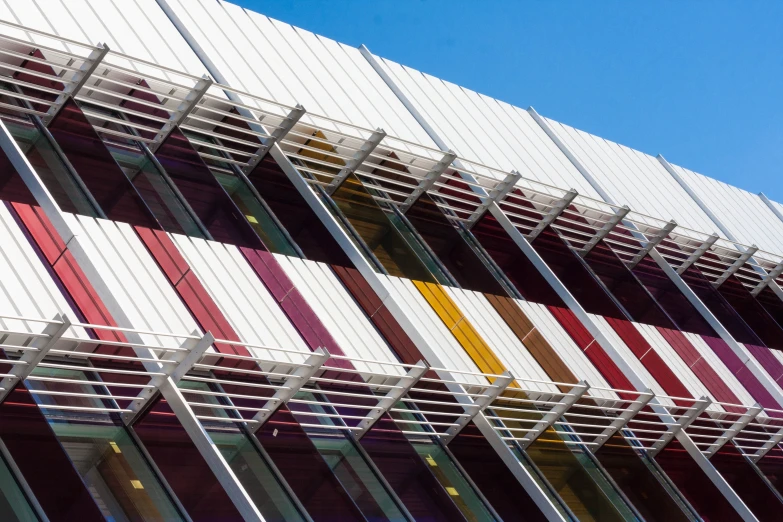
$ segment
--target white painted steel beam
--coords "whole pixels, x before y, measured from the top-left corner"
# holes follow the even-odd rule
[[[741,416],[710,446],[702,452],[710,458],[722,448],[722,447],[737,435],[751,422],[753,422],[758,415],[763,409],[758,403],[748,409],[746,413]]]
[[[480,198],[482,202],[468,219],[468,229],[476,224],[491,205],[501,201],[507,196],[510,191],[514,189],[517,182],[522,177],[520,173],[516,171],[512,171],[501,181],[487,193],[486,191],[476,191],[475,187],[471,187],[477,194]],[[471,182],[477,183],[476,179],[470,178]]]
[[[390,389],[384,397],[379,402],[377,406],[366,415],[368,418],[361,420],[356,427],[360,428],[354,434],[357,440],[360,440],[385,413],[399,402],[419,381],[430,368],[424,361],[420,361],[408,371],[406,375],[401,378],[394,388]]]
[[[172,111],[168,122],[164,124],[153,139],[153,142],[149,144],[150,151],[154,153],[162,144],[174,129],[183,123],[194,110],[213,83],[212,79],[208,75],[204,75],[187,95],[177,108]]]
[[[550,210],[527,236],[528,241],[532,242],[552,223],[569,207],[578,194],[578,192],[574,189],[570,189],[565,196],[556,202]]]
[[[623,206],[616,210],[614,215],[609,218],[602,228],[598,230],[588,242],[577,253],[583,258],[604,238],[621,222],[630,211],[629,206]]]
[[[57,321],[46,325],[42,332],[47,337],[36,337],[28,346],[37,350],[27,350],[23,352],[18,364],[14,364],[8,372],[9,376],[3,378],[0,382],[0,403],[2,403],[18,384],[26,379],[44,358],[71,325],[71,323],[67,316],[59,313],[54,316],[53,321]]]
[[[755,298],[762,291],[779,277],[783,272],[783,259],[771,270],[768,272],[751,292],[751,293]]]
[[[611,424],[592,441],[596,445],[591,448],[593,452],[597,451],[616,433],[621,431],[643,408],[647,406],[654,397],[652,390],[648,389],[640,395],[630,407],[613,420]]]
[[[133,329],[133,325],[122,305],[110,290],[99,271],[81,244],[78,236],[72,231],[59,207],[38,175],[31,165],[2,121],[0,121],[0,146],[35,198],[37,202],[93,287],[110,314],[119,327]],[[263,517],[223,456],[220,450],[195,415],[171,377],[166,377],[159,387],[161,393],[240,514],[247,521],[264,521]],[[148,360],[154,360],[158,357],[153,350],[144,347],[145,343],[139,334],[130,331],[125,334],[128,342],[133,348],[136,356]],[[158,362],[143,362],[146,371],[158,373],[162,371],[164,366]]]
[[[502,377],[498,377],[486,391],[482,394],[483,396],[476,399],[473,404],[477,406],[472,408],[465,408],[466,415],[459,417],[455,422],[456,426],[451,426],[446,430],[446,434],[440,438],[442,442],[447,445],[479,414],[486,410],[514,380],[513,376],[510,372],[506,371]]]
[[[444,172],[449,168],[457,156],[453,151],[449,150],[444,156],[424,177],[408,198],[404,201],[400,207],[400,212],[405,213],[412,207],[422,194],[430,191],[433,186]]]
[[[659,231],[659,233],[652,237],[648,237],[644,234],[647,239],[646,245],[640,250],[628,264],[629,269],[633,269],[639,263],[656,247],[676,228],[677,224],[675,221],[671,220]]]
[[[748,457],[751,461],[755,463],[762,459],[768,452],[780,444],[783,439],[783,427],[781,427],[771,436],[769,440],[762,445],[756,452],[756,453],[748,455]]]
[[[331,195],[338,189],[343,182],[363,164],[386,136],[386,132],[382,129],[378,128],[372,134],[365,142],[360,149],[355,152],[353,156],[331,181],[325,190]]]
[[[589,385],[584,381],[580,381],[549,411],[545,413],[540,422],[534,425],[529,432],[525,433],[525,440],[518,443],[525,449],[536,440],[541,435],[550,428],[588,391]]]
[[[709,407],[712,402],[708,397],[703,396],[694,403],[694,405],[685,413],[681,414],[679,419],[667,426],[667,429],[648,451],[651,456],[655,456],[666,447],[670,441],[680,434],[683,430],[689,426]]]
[[[262,408],[252,419],[257,422],[249,424],[250,430],[254,433],[258,431],[266,421],[268,421],[277,410],[295,396],[308,381],[312,377],[320,370],[323,369],[323,364],[329,359],[330,355],[328,351],[324,347],[319,347],[307,358],[303,364],[295,370],[284,382],[281,388],[277,390],[273,396],[269,398]]]
[[[715,288],[719,288],[726,280],[734,274],[758,251],[758,246],[753,245],[745,251],[725,270],[717,280],[712,283]]]
[[[288,134],[304,115],[307,112],[303,106],[297,104],[289,113],[275,130],[270,133],[268,137],[263,140],[263,144],[258,148],[242,169],[245,174],[249,174],[267,154],[274,144],[278,143],[281,140]]]
[[[706,252],[710,250],[715,243],[719,238],[718,234],[713,233],[710,237],[703,242],[700,246],[693,251],[690,255],[676,270],[678,274],[682,274],[702,257]]]
[[[43,122],[47,125],[51,122],[68,100],[76,96],[85,83],[97,69],[109,51],[109,46],[105,44],[98,44],[96,49],[91,52],[82,64],[79,70],[70,73],[70,78],[63,78],[64,90],[55,100],[49,108],[45,116],[42,117]]]

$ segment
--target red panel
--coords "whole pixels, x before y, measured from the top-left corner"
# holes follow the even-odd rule
[[[584,352],[588,358],[604,377],[611,387],[627,390],[633,390],[634,388],[631,383],[627,378],[598,343],[595,342]]]
[[[607,322],[636,356],[640,359],[653,348],[646,339],[630,321],[608,317],[605,318]]]
[[[187,262],[165,232],[161,231],[152,230],[148,228],[136,226],[135,230],[171,283],[175,283],[190,270]]]
[[[691,368],[694,373],[717,400],[723,402],[739,404],[740,400],[728,387],[708,362],[707,360],[701,359],[695,363]]]
[[[660,333],[689,367],[691,366],[701,359],[701,355],[698,351],[681,331],[661,327],[657,327],[657,329]]]
[[[280,302],[294,286],[280,265],[271,253],[243,247],[240,250],[246,258],[256,273],[261,279],[272,294]]]
[[[657,352],[650,350],[641,360],[643,365],[663,388],[667,394],[680,397],[691,397],[692,393],[687,388],[684,384],[670,368]]]
[[[53,225],[43,213],[39,207],[34,207],[30,205],[18,203],[11,203],[13,208],[43,253],[46,258],[50,263],[54,262],[65,249],[66,245],[55,231]]]
[[[771,352],[770,348],[749,344],[745,344],[746,347],[754,357],[770,375],[775,380],[779,379],[783,374],[783,365]]]
[[[593,337],[575,316],[571,311],[565,308],[552,306],[547,306],[549,310],[557,320],[564,328],[579,347],[584,350],[594,341]]]

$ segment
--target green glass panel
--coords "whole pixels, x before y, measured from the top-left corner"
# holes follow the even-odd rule
[[[47,137],[42,134],[34,124],[7,120],[4,123],[22,151],[62,210],[87,216],[98,217],[99,214],[80,186],[74,179],[70,171],[63,162],[60,156],[55,150]]]
[[[81,476],[99,508],[107,519],[118,522],[137,521],[184,520],[181,516],[128,431],[118,420],[108,413],[62,409],[56,407],[85,408],[107,407],[108,402],[100,398],[41,394],[34,391],[62,392],[86,394],[101,394],[103,387],[90,380],[83,370],[40,368],[33,370],[33,376],[84,381],[84,384],[31,380],[27,380],[27,385],[53,430],[58,440],[70,458],[76,470]]]
[[[38,518],[29,503],[27,498],[11,472],[5,460],[0,455],[0,519],[4,521],[13,522],[38,522]]]

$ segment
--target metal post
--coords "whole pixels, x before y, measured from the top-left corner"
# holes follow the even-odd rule
[[[266,138],[263,141],[263,143],[250,158],[246,166],[241,169],[245,175],[250,174],[257,164],[264,158],[271,148],[288,134],[304,115],[306,111],[303,106],[297,104],[283,120],[279,126]],[[251,112],[244,109],[239,111],[246,116],[254,117]],[[226,83],[222,81],[219,83]],[[229,98],[233,100],[230,95]]]
[[[405,376],[401,377],[396,386],[388,391],[386,395],[378,403],[377,407],[369,411],[367,415],[369,418],[361,420],[357,426],[359,429],[354,432],[355,439],[360,440],[381,417],[385,413],[391,408],[395,406],[425,374],[429,370],[429,366],[423,361],[419,361],[414,367],[409,370]]]
[[[691,254],[676,270],[678,274],[682,274],[702,257],[705,253],[711,249],[711,248],[719,238],[718,234],[713,233],[710,237],[703,242],[698,248],[694,250]]]
[[[630,211],[630,209],[626,204],[615,211],[615,214],[606,222],[602,228],[598,230],[594,236],[577,252],[582,258],[586,257],[589,252],[621,222]]]
[[[770,271],[762,279],[757,285],[750,293],[756,298],[761,292],[761,291],[778,278],[783,272],[783,259]]]
[[[493,187],[488,193],[483,190],[477,191],[475,187],[471,187],[477,194],[480,198],[482,202],[468,219],[468,228],[471,228],[477,223],[487,210],[491,204],[502,201],[510,191],[514,189],[517,182],[521,177],[520,173],[516,171],[512,171],[500,182]],[[469,180],[475,183],[476,179],[471,179]]]
[[[709,407],[712,402],[708,397],[703,396],[696,401],[692,407],[688,410],[689,412],[680,416],[680,419],[668,425],[666,430],[658,440],[653,444],[651,448],[646,451],[654,458],[675,436],[678,436],[683,430],[689,426]]]
[[[36,367],[44,358],[71,325],[71,323],[67,316],[57,313],[52,320],[56,322],[47,324],[42,333],[47,337],[37,337],[29,344],[29,348],[33,348],[36,350],[25,350],[17,362],[8,372],[9,376],[3,378],[0,382],[0,403],[2,403],[18,384],[26,379]],[[0,359],[0,363],[4,362]]]
[[[190,114],[196,107],[213,83],[212,79],[207,74],[203,76],[176,109],[172,110],[169,121],[164,124],[153,140],[149,145],[149,149],[154,153],[162,144],[173,130],[184,122]]]
[[[749,455],[747,456],[753,463],[757,463],[761,459],[772,449],[778,445],[783,439],[783,427],[780,427],[777,432],[772,435],[769,440],[765,443],[757,450],[755,454]]]
[[[85,83],[96,70],[109,51],[109,45],[99,43],[96,49],[91,52],[78,71],[74,71],[70,79],[64,81],[65,87],[62,93],[58,95],[56,99],[49,108],[46,114],[42,119],[47,126],[51,122],[68,100],[76,96]]]
[[[367,159],[378,146],[386,135],[385,131],[379,128],[375,130],[362,146],[338,173],[332,180],[326,188],[326,191],[331,195],[338,189],[348,176],[355,172]]]
[[[671,220],[662,228],[658,234],[651,238],[647,238],[647,243],[628,264],[628,268],[631,270],[640,262],[656,247],[662,242],[677,225],[675,221]]]
[[[653,399],[654,395],[653,391],[648,389],[637,397],[632,406],[621,414],[592,441],[596,445],[591,448],[594,453],[598,451],[614,434],[624,429],[627,424]]]
[[[308,381],[312,377],[321,369],[330,356],[329,352],[324,347],[319,347],[307,358],[305,362],[294,371],[284,382],[281,388],[277,390],[273,396],[269,398],[262,408],[253,418],[255,422],[248,426],[251,433],[257,432],[265,422],[269,420],[278,409],[296,395],[300,390]]]
[[[709,458],[716,453],[728,442],[743,430],[748,424],[754,420],[763,409],[757,402],[755,405],[749,408],[746,413],[741,416],[709,447],[702,452]]]
[[[528,241],[532,242],[544,231],[546,227],[556,220],[570,205],[579,193],[574,189],[570,189],[563,198],[558,201],[543,218],[538,224],[528,235]]]
[[[424,177],[408,198],[400,205],[400,210],[403,214],[409,210],[415,203],[421,195],[429,191],[438,180],[443,173],[449,168],[457,156],[453,151],[449,150],[444,156]]]
[[[526,448],[563,416],[589,389],[589,384],[584,381],[580,381],[549,411],[545,413],[540,422],[534,425],[525,436],[526,441],[520,441],[520,445],[524,448]]]
[[[712,283],[715,288],[719,288],[724,282],[741,268],[755,253],[758,249],[757,245],[753,245],[740,255],[723,273],[716,281]]]
[[[514,380],[513,375],[507,371],[500,377],[496,378],[492,385],[477,399],[472,403],[477,407],[469,408],[465,408],[465,415],[459,417],[455,422],[456,426],[451,426],[446,430],[445,435],[441,436],[441,441],[445,446],[454,439],[469,423],[474,417],[489,407]]]

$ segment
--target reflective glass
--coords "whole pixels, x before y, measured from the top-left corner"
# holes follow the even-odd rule
[[[118,522],[131,521],[156,521],[183,520],[177,509],[124,425],[111,414],[92,411],[81,411],[80,408],[108,407],[110,402],[93,396],[102,393],[102,386],[91,383],[86,372],[79,369],[61,369],[43,368],[39,366],[33,372],[33,378],[26,381],[30,390],[62,446],[85,483],[99,508],[107,519]],[[72,382],[39,381],[34,378],[42,376],[60,379],[67,379]],[[71,381],[84,381],[83,385]],[[65,391],[69,395],[59,395]]]
[[[34,512],[20,486],[11,472],[4,458],[0,455],[0,514],[3,521],[14,522],[37,522],[39,519]]]

